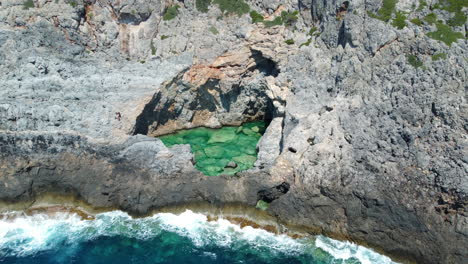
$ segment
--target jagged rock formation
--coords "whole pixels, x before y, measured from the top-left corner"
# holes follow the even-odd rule
[[[215,3],[204,12],[197,10],[196,1],[87,0],[83,1],[45,0],[33,1],[34,8],[15,0],[0,0],[0,199],[6,201],[31,201],[44,192],[72,193],[96,207],[118,207],[136,214],[143,214],[152,208],[197,201],[214,203],[240,202],[252,206],[265,197],[272,197],[268,211],[283,223],[306,227],[310,230],[363,243],[405,260],[421,263],[462,263],[467,258],[468,220],[466,212],[468,184],[467,136],[467,23],[456,19],[453,12],[443,8],[447,1],[398,1],[386,23],[381,1],[251,0],[246,3],[267,21],[275,21],[285,10],[287,23],[252,23],[251,16],[223,13]],[[194,169],[191,153],[186,145],[168,149],[158,140],[137,133],[157,135],[188,127],[233,124],[260,118],[270,119],[271,123],[258,146],[259,156],[255,168],[232,177],[206,177]],[[409,12],[402,28],[396,23],[398,11]],[[174,18],[166,16],[168,7],[180,5]],[[437,32],[443,29],[449,38],[438,41]],[[283,182],[289,186],[287,191],[282,191]]]

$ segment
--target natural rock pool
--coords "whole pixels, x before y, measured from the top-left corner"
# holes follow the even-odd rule
[[[214,176],[223,174],[232,175],[240,171],[246,170],[253,167],[257,157],[257,150],[256,145],[263,134],[266,126],[264,122],[254,122],[246,123],[239,127],[229,126],[218,129],[204,128],[198,128],[180,131],[176,133],[159,137],[168,148],[177,144],[189,144],[194,155],[196,168],[208,176]]]

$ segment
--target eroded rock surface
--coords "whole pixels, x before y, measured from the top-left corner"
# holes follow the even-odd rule
[[[253,206],[265,196],[270,204],[267,212],[287,224],[307,227],[312,231],[352,240],[380,249],[392,256],[420,263],[463,263],[467,259],[468,219],[466,211],[468,186],[467,133],[468,106],[466,100],[468,60],[466,38],[460,38],[449,45],[427,36],[442,24],[453,24],[453,30],[465,37],[467,25],[451,20],[455,14],[435,7],[436,2],[444,6],[445,1],[426,1],[428,5],[420,7],[421,1],[398,1],[388,23],[375,18],[382,7],[382,1],[251,0],[246,2],[269,22],[279,17],[283,11],[292,16],[286,23],[270,27],[265,22],[253,23],[249,14],[225,14],[213,3],[205,13],[197,10],[196,1],[122,1],[89,0],[84,1],[44,0],[34,1],[34,7],[26,8],[20,0],[1,0],[0,9],[0,199],[7,201],[30,201],[46,191],[75,195],[96,207],[120,208],[136,214],[144,214],[152,208],[201,201],[217,204],[238,202]],[[258,146],[259,158],[254,169],[233,176],[205,177],[194,168],[192,155],[186,144],[167,149],[159,140],[145,135],[160,135],[186,128],[202,126],[215,127],[264,118],[271,122]],[[397,11],[407,12],[405,25],[401,30],[392,25]],[[174,19],[163,19],[166,9],[174,5],[180,6]],[[431,23],[424,19],[433,12],[441,22]],[[409,21],[420,17],[421,26]],[[289,185],[287,193],[276,187]]]

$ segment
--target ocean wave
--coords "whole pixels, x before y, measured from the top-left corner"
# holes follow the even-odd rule
[[[53,250],[60,247],[72,252],[81,243],[94,240],[103,237],[114,237],[118,236],[142,240],[149,240],[166,233],[174,233],[191,241],[194,247],[202,249],[214,245],[235,250],[242,250],[246,248],[261,251],[265,249],[272,254],[286,254],[291,256],[309,254],[315,255],[319,252],[334,263],[344,263],[349,260],[353,260],[357,263],[367,264],[371,263],[388,264],[394,263],[390,259],[364,247],[348,242],[337,241],[320,235],[314,239],[294,239],[286,235],[278,235],[259,229],[248,226],[242,228],[224,219],[219,219],[215,221],[208,221],[207,216],[188,210],[178,215],[169,213],[160,213],[150,217],[142,218],[133,218],[121,211],[108,212],[96,215],[95,220],[84,220],[74,213],[59,212],[52,215],[38,214],[27,216],[16,217],[10,220],[6,219],[0,220],[0,258],[12,256],[30,256],[42,251]]]

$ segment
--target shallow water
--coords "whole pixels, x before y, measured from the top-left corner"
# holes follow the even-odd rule
[[[172,263],[200,263],[204,264],[225,263],[292,263],[323,264],[328,263],[367,264],[372,263],[385,264],[393,263],[390,259],[363,247],[347,242],[340,242],[324,237],[293,239],[285,235],[275,235],[264,230],[247,227],[242,228],[223,219],[209,222],[206,216],[188,211],[178,215],[163,212],[150,217],[135,219],[120,211],[97,214],[95,221],[83,220],[76,214],[63,212],[50,215],[41,214],[18,217],[11,220],[0,220],[0,263]]]
[[[218,129],[202,128],[198,128],[180,131],[176,133],[160,137],[164,144],[169,147],[178,144],[189,144],[194,155],[196,168],[208,176],[214,176],[223,174],[232,175],[240,171],[246,170],[253,167],[257,157],[257,152],[256,145],[263,134],[265,129],[265,122],[250,122],[238,127],[229,126]],[[231,162],[235,162],[235,168],[229,167],[225,167]]]

